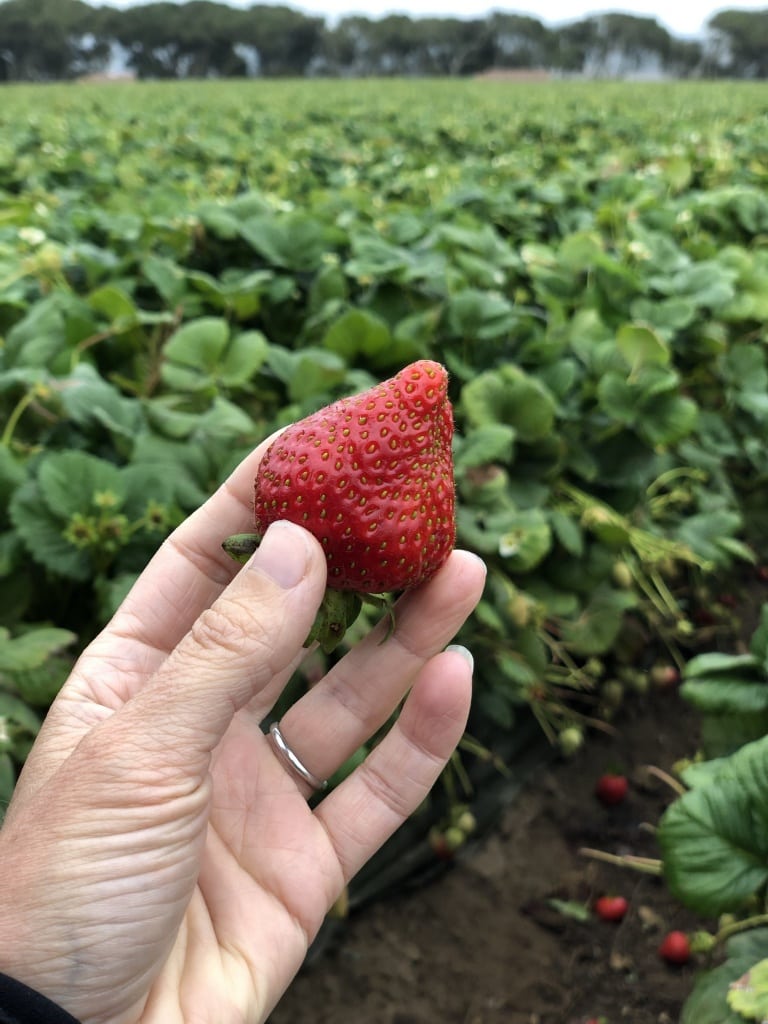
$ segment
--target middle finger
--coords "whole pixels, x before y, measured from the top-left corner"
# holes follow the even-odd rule
[[[389,624],[386,619],[335,665],[325,677],[285,713],[280,722],[280,730],[287,744],[305,766],[319,778],[326,779],[387,720],[403,698],[416,674],[426,661],[445,647],[477,604],[485,582],[485,566],[477,556],[465,551],[455,551],[431,581],[400,599],[396,606],[396,624],[392,637],[381,643]]]

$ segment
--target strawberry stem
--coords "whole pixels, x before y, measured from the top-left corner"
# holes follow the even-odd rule
[[[222,543],[222,547],[226,553],[236,561],[240,563],[245,563],[257,549],[261,540],[261,535],[253,533],[243,533],[229,536]]]
[[[588,848],[579,848],[579,854],[606,863],[644,873],[658,876],[662,875],[662,863],[659,859],[643,857],[635,855],[616,855],[600,850]]]

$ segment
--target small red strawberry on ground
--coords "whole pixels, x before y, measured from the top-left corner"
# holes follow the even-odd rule
[[[625,917],[629,907],[629,902],[624,896],[601,896],[595,901],[594,908],[597,915],[601,920],[609,922],[620,922]]]
[[[452,410],[447,394],[447,372],[440,363],[420,359],[390,379],[358,395],[341,399],[285,429],[269,448],[260,465],[255,484],[255,534],[229,538],[224,545],[235,557],[247,557],[271,523],[287,519],[308,529],[323,545],[328,566],[327,608],[323,608],[312,639],[318,639],[327,651],[332,649],[359,612],[361,596],[377,595],[413,588],[429,579],[445,561],[455,544],[455,493],[451,445],[453,430]]]
[[[595,796],[606,806],[612,806],[620,804],[626,797],[628,790],[628,782],[627,777],[621,774],[608,772],[600,776],[597,781],[595,787]]]
[[[672,930],[664,938],[658,949],[659,956],[669,964],[674,965],[682,965],[688,962],[691,956],[690,942],[686,933],[678,930]]]

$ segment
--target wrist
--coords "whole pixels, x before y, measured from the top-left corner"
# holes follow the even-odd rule
[[[19,1024],[69,1024],[77,1020],[58,1004],[63,993],[54,991],[56,972],[50,935],[45,934],[45,900],[38,887],[39,870],[34,870],[36,859],[28,848],[14,839],[11,826],[5,826],[0,834],[0,856],[5,884],[0,889],[0,1024],[5,1024],[6,1015],[13,1024],[18,1020]]]

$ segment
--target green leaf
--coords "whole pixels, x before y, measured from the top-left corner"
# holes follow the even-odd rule
[[[87,301],[91,307],[106,316],[114,327],[123,328],[139,323],[138,310],[131,296],[123,289],[116,285],[104,285],[90,294]]]
[[[717,776],[727,762],[727,757],[722,756],[709,759],[705,761],[694,761],[686,765],[679,773],[684,784],[689,789],[711,784],[716,781]]]
[[[768,602],[761,607],[759,624],[752,635],[749,646],[750,650],[750,656],[758,662],[763,672],[768,679]]]
[[[578,522],[571,517],[557,510],[550,510],[549,515],[550,522],[558,541],[568,553],[576,557],[580,557],[584,549],[584,536]]]
[[[635,324],[625,324],[619,329],[616,339],[617,346],[634,373],[641,367],[649,364],[666,366],[670,360],[670,351],[668,346],[658,334],[649,327]]]
[[[677,530],[677,539],[689,547],[703,559],[715,565],[726,566],[732,564],[733,557],[721,543],[722,539],[732,537],[742,530],[742,518],[738,511],[726,508],[716,510],[692,514],[682,520]]]
[[[694,987],[683,1008],[679,1024],[743,1024],[743,1019],[730,1009],[727,997],[731,984],[738,980],[754,964],[768,955],[768,928],[758,928],[732,937],[725,945],[727,957],[725,962],[710,970],[703,971],[697,976]]]
[[[51,627],[37,627],[16,637],[4,640],[0,646],[0,672],[17,672],[39,667],[53,654],[67,647],[77,639],[76,635],[67,630]]]
[[[66,345],[65,323],[57,297],[54,295],[32,305],[27,315],[9,331],[5,344],[5,363],[9,366],[49,368],[57,355]]]
[[[530,442],[548,437],[554,428],[556,407],[554,398],[545,386],[520,368],[512,364],[504,364],[496,370],[483,373],[465,385],[461,394],[461,403],[470,424],[477,427],[495,423],[511,426],[522,441]]]
[[[598,383],[597,394],[601,409],[612,419],[620,423],[631,425],[635,423],[638,416],[636,391],[628,380],[618,373],[608,372],[603,375]]]
[[[691,680],[712,675],[716,676],[722,673],[732,674],[737,673],[745,675],[751,670],[755,673],[755,681],[760,677],[756,674],[760,664],[754,654],[731,655],[723,652],[714,651],[704,653],[696,656],[687,662],[684,672],[684,677]]]
[[[0,445],[0,522],[4,518],[1,510],[5,508],[12,493],[25,480],[25,470],[20,460],[16,457],[8,446]]]
[[[203,503],[217,482],[212,474],[209,458],[202,445],[185,443],[160,437],[154,434],[144,433],[137,438],[134,450],[134,465],[146,465],[160,468],[172,488],[175,499],[182,508],[191,510]]]
[[[630,311],[635,320],[643,321],[651,327],[655,328],[669,336],[687,327],[695,320],[698,311],[695,303],[689,299],[680,297],[672,297],[660,300],[643,297],[637,299],[631,304]]]
[[[603,654],[611,648],[618,637],[626,612],[637,604],[637,598],[629,592],[615,590],[604,583],[593,592],[584,608],[576,618],[563,623],[563,639],[573,651],[587,656]]]
[[[392,341],[389,328],[385,322],[370,312],[358,309],[351,309],[346,312],[333,323],[326,332],[322,340],[323,346],[337,353],[350,363],[354,363],[360,356],[374,358],[384,353]]]
[[[765,795],[768,790],[768,738],[763,738],[741,748],[726,761],[711,784],[689,791],[673,803],[663,815],[657,834],[662,853],[664,875],[674,896],[699,913],[708,916],[738,909],[768,881],[768,802]]]
[[[691,264],[670,275],[651,277],[649,283],[663,294],[687,297],[698,305],[715,310],[731,301],[735,295],[734,284],[737,276],[735,272],[714,260],[704,260]]]
[[[757,681],[723,675],[717,679],[697,679],[683,683],[680,689],[681,695],[699,710],[712,714],[717,713],[725,714],[732,713],[750,714],[768,711],[768,679]]]
[[[227,387],[241,387],[249,382],[254,375],[259,371],[266,361],[269,349],[268,343],[265,337],[259,330],[242,331],[234,337],[229,345],[218,372],[218,379]]]
[[[347,371],[346,364],[342,358],[335,353],[321,348],[307,347],[295,353],[271,345],[267,362],[273,371],[286,382],[291,400],[300,401],[307,399],[314,399],[315,404],[320,404],[317,399],[345,380]]]
[[[36,735],[39,730],[41,723],[37,714],[20,698],[7,692],[0,690],[0,719],[5,718],[17,725],[32,735]]]
[[[16,672],[10,677],[13,685],[21,698],[29,705],[43,709],[48,708],[70,674],[72,667],[72,662],[69,658],[53,656],[49,658],[42,664],[34,668]]]
[[[665,176],[674,192],[681,192],[688,188],[694,176],[694,169],[690,160],[682,155],[678,154],[672,156],[667,160],[663,170]]]
[[[698,407],[695,400],[675,394],[662,396],[657,399],[651,398],[644,403],[643,415],[638,427],[639,434],[653,446],[670,446],[689,436],[695,429],[698,418]]]
[[[507,463],[511,461],[515,435],[514,429],[508,425],[491,423],[471,431],[460,441],[455,459],[455,465],[458,470],[482,466],[497,462]]]
[[[731,983],[730,990],[728,994],[728,1005],[747,1019],[763,1023],[768,1017],[768,959],[764,959],[750,967],[741,978]]]
[[[245,410],[235,403],[217,396],[206,413],[198,417],[196,428],[196,437],[201,438],[211,437],[229,442],[238,442],[255,441],[256,426]]]
[[[322,221],[309,214],[296,213],[280,218],[271,213],[246,219],[238,224],[238,231],[242,238],[270,264],[297,271],[315,270],[320,266],[327,247],[327,241]]]
[[[498,292],[475,289],[467,289],[452,297],[447,310],[447,320],[449,329],[454,336],[485,340],[495,339],[508,334],[520,316],[511,302]]]
[[[544,513],[539,509],[518,511],[508,518],[506,529],[498,539],[498,552],[504,560],[510,571],[528,572],[545,558],[552,546],[552,539],[550,525]]]
[[[703,752],[709,758],[729,756],[747,744],[768,735],[768,713],[749,712],[745,714],[732,713],[726,714],[717,713],[711,714],[701,713],[700,745]]]
[[[97,370],[88,364],[80,364],[69,378],[64,381],[61,388],[62,405],[73,422],[83,426],[95,421],[114,434],[131,439],[139,432],[143,423],[143,414],[139,400],[122,395],[118,389],[99,376]]]
[[[5,810],[9,803],[12,795],[16,780],[16,775],[12,760],[9,754],[2,752],[0,755],[0,824],[2,824]]]
[[[171,387],[184,391],[195,390],[208,386],[222,358],[230,336],[230,329],[226,320],[213,317],[202,317],[180,327],[165,345],[164,352],[165,359],[161,372],[164,382]]]
[[[168,308],[173,309],[179,304],[184,296],[186,288],[185,273],[179,265],[171,260],[150,254],[144,260],[142,264],[142,271],[160,295]]]
[[[33,559],[57,575],[76,580],[87,580],[92,574],[91,561],[87,553],[76,548],[63,537],[64,522],[44,505],[40,488],[36,481],[28,480],[14,493],[10,506],[11,521]]]
[[[62,521],[67,521],[74,514],[91,512],[94,508],[94,499],[97,495],[110,494],[115,498],[115,508],[119,508],[124,497],[124,487],[119,469],[111,463],[84,452],[74,451],[64,451],[50,454],[42,462],[38,475],[40,492],[49,511]]]
[[[102,622],[108,622],[118,609],[127,596],[130,590],[136,581],[137,573],[122,573],[114,577],[103,581],[97,589],[99,604],[99,617]]]
[[[567,918],[583,923],[589,921],[591,917],[591,913],[588,904],[572,900],[563,900],[556,898],[550,898],[547,902],[552,908]]]

